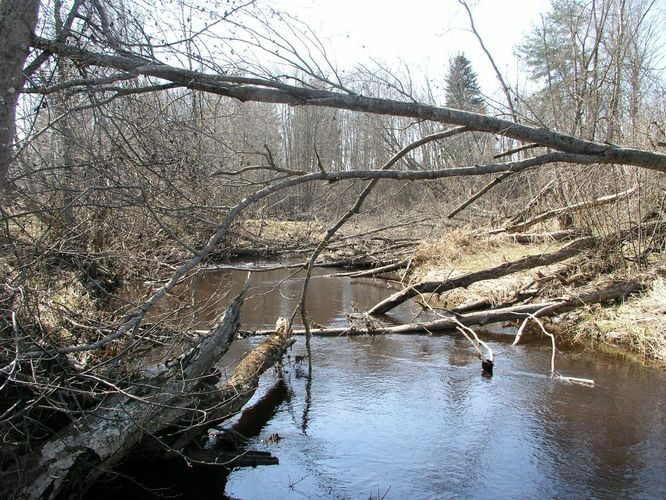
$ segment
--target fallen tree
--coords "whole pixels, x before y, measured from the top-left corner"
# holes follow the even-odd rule
[[[80,495],[97,479],[112,468],[135,447],[157,442],[172,453],[187,455],[187,447],[209,426],[238,412],[255,391],[260,375],[281,358],[287,347],[293,343],[286,321],[280,319],[274,333],[241,361],[229,379],[211,384],[211,371],[218,360],[227,350],[238,330],[240,309],[244,296],[244,292],[230,303],[219,322],[200,342],[176,359],[161,364],[149,370],[154,376],[137,380],[126,389],[112,387],[114,395],[99,404],[97,409],[76,420],[28,456],[27,463],[5,472],[2,482],[6,496],[15,495],[24,498],[54,498],[60,495]]]
[[[103,328],[94,328],[94,335],[68,337],[57,342],[13,342],[25,333],[13,301],[24,293],[20,279],[6,288],[12,293],[0,325],[6,328],[11,377],[23,366],[32,366],[72,354],[98,351],[129,338],[139,329],[146,313],[178,284],[184,276],[217,250],[231,223],[242,211],[259,201],[291,187],[322,181],[333,183],[343,180],[363,179],[424,180],[500,172],[503,179],[515,173],[548,164],[630,164],[666,173],[666,155],[580,139],[545,128],[533,127],[495,117],[413,102],[407,102],[360,95],[320,78],[312,85],[290,85],[292,77],[257,77],[248,72],[218,71],[207,74],[166,65],[159,62],[150,45],[142,52],[142,44],[120,44],[108,24],[101,2],[88,2],[94,9],[82,14],[76,11],[82,2],[76,1],[71,16],[90,23],[79,30],[49,39],[33,36],[32,47],[36,49],[31,65],[22,72],[29,76],[40,68],[41,64],[53,58],[74,63],[82,78],[30,79],[26,91],[44,96],[61,91],[90,96],[91,102],[107,101],[140,93],[178,88],[198,90],[239,100],[337,108],[462,125],[467,131],[474,130],[533,142],[557,150],[523,160],[438,170],[418,169],[394,171],[364,170],[326,171],[320,163],[318,172],[280,168],[271,162],[267,170],[279,175],[250,192],[217,219],[206,243],[190,249],[194,256],[175,270],[173,276],[147,300]],[[161,439],[177,455],[212,419],[222,418],[244,401],[237,386],[208,388],[203,379],[209,378],[204,367],[212,365],[216,356],[207,348],[193,352],[174,365],[157,365],[152,377],[126,385],[114,385],[113,379],[102,377],[96,382],[116,395],[107,397],[102,406],[86,409],[78,420],[40,448],[39,454],[17,458],[16,463],[26,460],[29,466],[25,473],[16,470],[17,482],[9,478],[3,485],[26,484],[23,495],[51,495],[86,487],[89,470],[95,470],[93,477],[141,440],[147,430]],[[263,350],[239,379],[250,391],[259,368],[269,363],[280,349],[274,345]],[[50,374],[36,385],[36,391],[51,391],[56,378]],[[0,185],[4,182],[11,155],[3,154],[0,160]],[[162,436],[165,429],[175,425],[176,440]],[[19,12],[35,2],[15,2],[11,5]],[[26,450],[39,444],[26,432]],[[65,211],[70,208],[65,195],[65,203],[49,210]],[[106,191],[107,185],[84,188],[80,196],[92,189]],[[26,136],[25,145],[42,131],[37,131]],[[18,176],[13,179],[7,191],[12,195]],[[154,159],[147,156],[138,160],[151,165]],[[95,27],[94,10],[99,12],[99,27]],[[68,194],[72,190],[66,186],[55,192]],[[22,44],[21,52],[28,50],[28,36]],[[22,88],[12,84],[13,95]],[[182,368],[200,366],[186,373]],[[115,74],[96,70],[115,69]],[[90,378],[90,372],[75,375]],[[136,189],[131,186],[122,186],[130,192]],[[84,33],[96,33],[86,39]]]
[[[42,37],[34,36],[32,46],[49,54],[55,54],[75,61],[79,64],[117,69],[124,75],[154,77],[182,87],[206,92],[246,101],[286,104],[296,106],[318,106],[419,119],[464,126],[470,129],[504,136],[549,147],[578,157],[576,161],[583,163],[623,164],[638,166],[666,173],[666,154],[593,142],[577,138],[548,129],[528,126],[504,119],[471,112],[423,104],[362,96],[349,91],[343,93],[291,85],[272,79],[206,73],[175,67],[134,55],[111,55],[84,49]],[[89,80],[72,83],[73,87],[90,85]],[[48,93],[50,89],[44,88],[41,92]]]
[[[368,327],[310,328],[311,334],[315,336],[342,336],[394,334],[407,334],[440,333],[453,332],[461,324],[465,326],[482,326],[498,322],[519,320],[532,315],[538,317],[555,315],[588,305],[599,303],[606,303],[624,298],[633,293],[643,288],[639,280],[612,280],[602,285],[588,288],[578,293],[540,303],[524,304],[501,308],[494,308],[466,314],[455,314],[451,316],[431,321],[413,323],[395,326],[387,326],[376,323],[369,323]],[[271,335],[275,330],[258,330],[253,332],[243,332],[250,335]],[[293,335],[305,335],[305,330],[298,329],[293,331]]]
[[[466,287],[478,281],[493,279],[536,267],[560,262],[576,255],[593,244],[594,240],[591,236],[577,240],[557,251],[545,254],[531,255],[515,261],[509,262],[490,268],[470,273],[443,281],[423,281],[410,286],[394,294],[375,305],[369,310],[369,314],[374,315],[384,314],[406,301],[423,293],[441,293],[461,287]]]
[[[557,217],[601,206],[615,202],[630,195],[637,190],[637,186],[619,193],[601,197],[593,200],[581,202],[576,204],[549,210],[522,222],[516,222],[509,226],[502,228],[489,231],[492,234],[503,232],[512,233],[517,233],[525,230],[541,222]]]

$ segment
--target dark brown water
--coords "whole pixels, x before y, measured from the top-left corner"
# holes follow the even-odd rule
[[[309,285],[307,309],[312,321],[327,326],[347,326],[347,315],[356,311],[362,312],[397,290],[387,281],[364,278],[331,278],[321,277],[338,271],[317,269]],[[172,314],[179,308],[178,317],[189,322],[192,328],[206,328],[212,325],[225,308],[229,299],[240,292],[248,275],[247,271],[223,269],[196,275],[187,286],[183,285],[170,297],[158,304],[155,314]],[[282,268],[277,270],[265,270],[251,273],[241,321],[241,328],[245,330],[273,328],[278,317],[290,317],[300,296],[304,273]],[[396,308],[390,319],[396,322],[408,322],[417,316],[421,319],[433,319],[417,305],[408,303]],[[256,269],[256,265],[248,265]],[[271,269],[272,265],[265,268]]]
[[[481,377],[479,361],[466,339],[454,336],[379,336],[375,337],[313,339],[313,375],[310,381],[292,360],[304,352],[303,340],[298,341],[286,366],[287,395],[267,425],[251,442],[254,449],[269,451],[279,458],[280,465],[238,469],[229,474],[224,493],[234,498],[397,498],[666,498],[666,373],[597,353],[559,352],[556,367],[562,375],[595,379],[595,388],[567,384],[549,377],[551,347],[546,342],[512,347],[508,337],[494,337],[489,342],[496,355],[495,376],[490,380]],[[362,310],[392,292],[381,282],[319,278],[312,281],[310,313],[317,323],[342,325],[353,303]],[[285,271],[253,274],[250,297],[242,315],[244,329],[270,327],[278,315],[290,315],[302,282]],[[202,298],[229,288],[238,289],[246,273],[218,272],[201,277],[194,297],[199,304]],[[231,367],[240,354],[262,340],[254,338],[238,342],[223,363]],[[276,375],[272,372],[265,375],[255,400],[274,384]],[[203,324],[217,315],[215,303],[197,319]],[[401,322],[410,319],[417,311],[405,307],[395,315]],[[283,439],[269,444],[267,438],[276,433]]]

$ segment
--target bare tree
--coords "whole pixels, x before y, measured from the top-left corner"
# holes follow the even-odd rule
[[[23,69],[29,51],[31,38],[35,30],[40,2],[36,0],[25,1],[11,0],[3,0],[0,4],[0,39],[3,45],[0,54],[0,59],[3,69],[0,79],[0,196],[4,193],[6,176],[13,154],[13,147],[15,136],[15,121],[17,101],[24,84]]]
[[[389,194],[374,187],[494,174],[511,175],[549,167],[574,174],[594,167],[605,173],[617,168],[666,173],[666,156],[660,152],[595,141],[595,132],[586,138],[485,114],[482,109],[455,109],[420,100],[413,80],[394,78],[385,68],[363,78],[341,76],[316,35],[296,19],[250,2],[234,7],[177,1],[173,11],[156,18],[151,2],[75,1],[65,17],[63,2],[45,2],[44,29],[35,34],[39,2],[4,1],[0,5],[0,43],[12,50],[1,54],[7,70],[1,77],[0,179],[12,197],[3,198],[4,285],[0,294],[3,386],[21,396],[15,406],[2,407],[2,432],[13,445],[5,458],[20,465],[8,470],[14,494],[38,497],[88,485],[105,467],[113,467],[128,451],[145,444],[144,432],[157,439],[165,453],[184,453],[204,428],[238,410],[255,389],[258,374],[277,360],[290,343],[287,324],[253,357],[253,362],[230,383],[205,384],[211,367],[234,335],[242,296],[230,303],[217,328],[181,355],[135,371],[122,362],[136,356],[160,327],[174,340],[181,333],[143,320],[213,254],[224,250],[240,217],[255,217],[258,203],[270,204],[281,215],[318,203],[318,195],[335,191],[330,227],[304,267],[311,269],[322,249],[374,194],[376,201]],[[507,137],[527,143],[531,155],[516,160],[514,151],[498,151],[495,157],[441,156],[457,137],[479,137]],[[160,283],[137,302],[113,294],[113,264],[129,279],[144,271]],[[610,79],[610,104],[606,106],[615,121],[622,117],[617,80]],[[82,284],[98,294],[80,293],[74,305],[55,292]],[[67,232],[52,231],[50,220],[68,212]],[[93,298],[115,304],[87,317]],[[13,155],[15,123],[21,126],[19,154]],[[634,88],[640,88],[640,71],[632,73]],[[16,120],[16,104],[20,91],[22,115]],[[307,323],[304,288],[300,312]],[[53,144],[62,144],[63,155],[53,154]],[[301,197],[295,205],[283,200],[294,195]],[[639,102],[632,103],[637,119],[641,115]],[[369,181],[362,190],[354,183]],[[21,73],[29,78],[23,88]]]

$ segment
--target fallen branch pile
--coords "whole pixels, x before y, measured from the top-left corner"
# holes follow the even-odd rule
[[[97,409],[74,421],[55,436],[29,455],[28,463],[3,471],[2,483],[3,497],[16,496],[23,498],[51,498],[83,492],[96,480],[137,447],[155,447],[156,441],[161,449],[187,457],[188,447],[210,426],[238,412],[251,397],[256,389],[260,375],[279,360],[292,341],[286,320],[279,320],[275,332],[242,360],[228,380],[213,380],[214,365],[227,350],[238,331],[240,308],[245,294],[240,294],[227,308],[218,324],[192,348],[178,358],[144,370],[155,375],[134,382],[126,388],[111,387],[113,395],[98,404]]]

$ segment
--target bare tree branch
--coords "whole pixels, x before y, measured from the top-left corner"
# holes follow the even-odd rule
[[[666,155],[659,153],[588,141],[543,128],[536,128],[502,119],[475,113],[421,104],[345,94],[323,90],[293,86],[271,80],[223,75],[212,75],[161,64],[146,64],[145,60],[131,57],[100,54],[64,44],[60,44],[41,37],[34,37],[33,46],[73,59],[81,64],[101,66],[164,79],[191,89],[200,90],[245,101],[251,101],[288,104],[296,106],[304,105],[319,106],[422,119],[470,127],[470,129],[498,134],[527,142],[533,142],[568,153],[594,156],[597,163],[626,164],[666,172]]]

